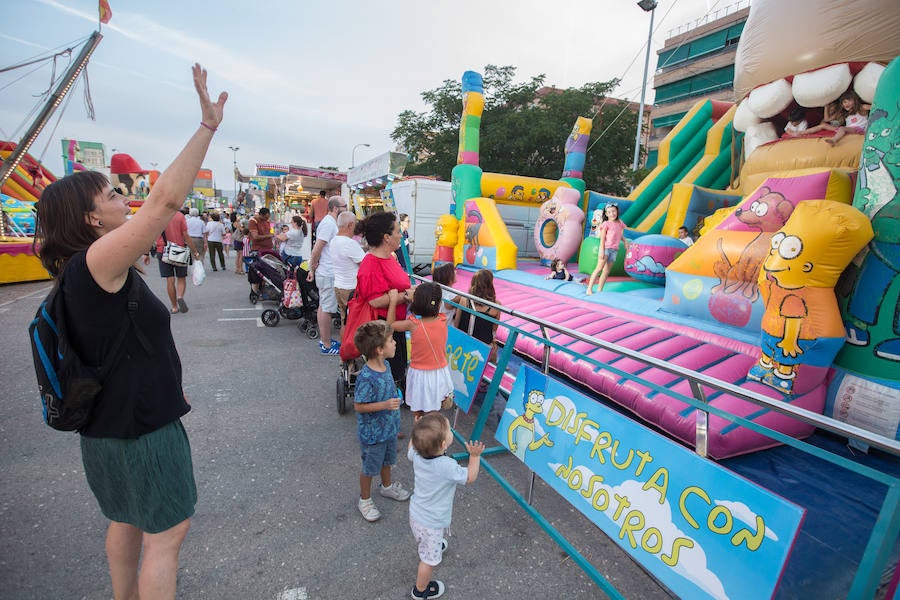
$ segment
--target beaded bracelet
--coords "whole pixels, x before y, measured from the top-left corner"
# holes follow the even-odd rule
[[[201,127],[202,126],[213,132],[217,132],[217,128],[209,125],[202,121],[200,123]]]

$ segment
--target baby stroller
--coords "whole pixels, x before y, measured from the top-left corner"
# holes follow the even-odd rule
[[[342,415],[349,411],[354,401],[355,387],[355,381],[357,375],[365,363],[365,359],[351,342],[356,333],[356,329],[361,325],[360,318],[354,318],[354,306],[360,300],[352,296],[347,308],[348,314],[344,329],[341,336],[341,363],[338,377],[336,383],[336,400],[338,413]]]
[[[268,308],[261,313],[262,323],[268,327],[276,327],[282,317],[289,320],[299,320],[298,329],[305,332],[310,339],[317,339],[319,335],[316,319],[316,310],[318,306],[318,292],[314,284],[306,280],[308,272],[300,266],[293,267],[285,263],[273,254],[264,254],[260,256],[251,256],[247,262],[248,268],[248,282],[252,285],[249,298],[252,304],[260,302],[277,302],[277,308]],[[290,278],[295,278],[300,288],[302,305],[295,308],[289,308],[283,303],[285,281]]]

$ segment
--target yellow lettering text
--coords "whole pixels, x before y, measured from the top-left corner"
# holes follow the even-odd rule
[[[641,460],[635,472],[635,476],[640,476],[642,472],[645,465],[653,461],[652,457],[648,452],[644,451],[636,451],[636,453],[640,458]]]
[[[572,458],[570,455],[568,459],[568,463],[566,466],[560,465],[554,474],[562,479],[567,480],[572,469]]]
[[[716,505],[709,513],[707,517],[707,525],[712,532],[720,534],[727,534],[732,530],[733,522],[733,517],[728,508],[721,505]],[[720,515],[724,518],[724,522],[721,526],[716,523]]]
[[[580,420],[575,438],[575,444],[577,445],[580,441],[584,440],[588,440],[591,438],[590,434],[586,432],[586,428],[591,426],[597,429],[598,425],[595,421],[588,419]],[[580,416],[583,413],[579,413]]]
[[[597,490],[597,491],[592,500],[592,506],[597,510],[602,512],[606,510],[609,506],[610,499],[608,491],[602,487]]]
[[[695,486],[689,486],[683,490],[679,500],[679,507],[682,515],[692,527],[699,530],[699,526],[697,522],[687,510],[686,503],[688,496],[693,495],[699,496],[702,500],[708,504],[710,504],[710,498],[703,489]]]
[[[612,446],[610,456],[611,454],[611,464],[616,468],[620,470],[625,470],[630,464],[633,458],[634,454],[633,450],[629,448],[625,462],[621,463],[616,463],[616,457],[618,453],[619,440],[615,440]]]
[[[598,475],[594,475],[589,479],[587,487],[581,492],[584,498],[589,498],[593,493],[593,491],[595,484],[600,485],[604,480],[603,476]]]
[[[687,548],[691,548],[695,545],[693,541],[687,538],[682,538],[680,537],[675,539],[673,544],[672,553],[669,555],[661,554],[661,560],[668,566],[673,567],[678,563],[680,550],[682,547]]]
[[[656,527],[649,527],[644,533],[641,539],[641,545],[642,549],[651,554],[656,554],[661,551],[663,541],[661,532]],[[651,538],[653,541],[652,545],[650,542]]]
[[[621,496],[617,494],[614,494],[615,499],[619,502],[613,516],[613,521],[618,521],[623,510],[624,509],[630,507],[630,500],[625,496]]]
[[[639,531],[644,528],[645,519],[641,512],[637,510],[632,510],[626,516],[620,528],[619,535],[619,539],[624,539],[627,534],[628,542],[633,549],[637,548],[637,543],[633,534],[634,531]]]
[[[598,459],[600,463],[605,463],[606,461],[602,451],[606,449],[611,445],[612,441],[611,435],[605,431],[598,434],[594,441],[594,443],[590,452],[590,457]]]
[[[568,480],[569,487],[573,490],[577,490],[581,488],[583,483],[583,476],[580,470],[576,469],[572,469],[570,473]],[[571,456],[569,460],[571,461]]]
[[[667,492],[669,476],[667,468],[659,468],[653,474],[649,480],[642,486],[642,490],[646,491],[649,489],[656,489],[660,495],[659,501],[660,505],[664,504]]]
[[[547,426],[558,427],[566,420],[566,411],[563,404],[555,398],[551,400],[550,405],[545,414],[545,422]]]
[[[766,528],[763,518],[756,514],[756,531],[751,533],[748,529],[742,529],[736,532],[732,538],[732,545],[739,546],[742,542],[747,544],[747,548],[752,551],[756,551],[759,547],[764,539]]]

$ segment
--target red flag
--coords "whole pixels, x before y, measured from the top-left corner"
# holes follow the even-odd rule
[[[109,22],[111,18],[112,14],[109,4],[108,0],[99,0],[99,19],[101,23],[105,24]]]

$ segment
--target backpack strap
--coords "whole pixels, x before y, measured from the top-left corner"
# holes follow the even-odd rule
[[[140,289],[136,282],[138,274],[132,266],[129,270],[127,298],[127,312],[129,320],[129,326],[121,328],[103,364],[97,373],[102,381],[120,358],[120,351],[129,329],[133,328],[138,339],[142,346],[150,355],[154,354],[151,345],[145,336],[137,326],[135,318],[139,305],[138,301]]]

